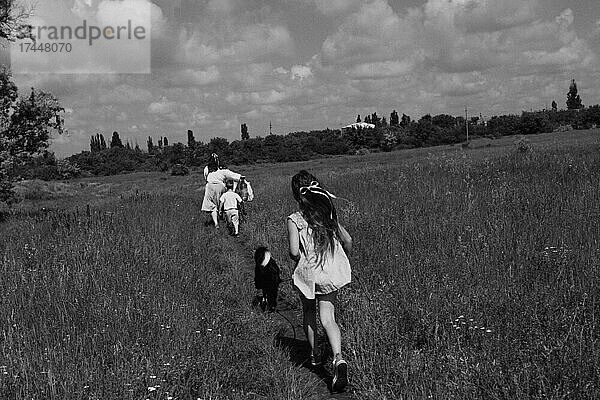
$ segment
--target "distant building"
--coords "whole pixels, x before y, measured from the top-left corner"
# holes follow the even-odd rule
[[[481,113],[478,120],[478,124],[480,125],[487,126],[490,120],[491,119],[487,116],[483,116]]]
[[[370,129],[374,129],[376,125],[363,122],[358,122],[360,123],[354,123],[343,127],[342,129],[342,133],[346,130],[353,130]]]

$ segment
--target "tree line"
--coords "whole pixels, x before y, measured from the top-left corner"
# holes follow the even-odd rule
[[[191,167],[204,166],[212,153],[217,153],[230,164],[272,163],[290,161],[301,161],[328,156],[397,150],[460,143],[466,141],[466,120],[463,116],[456,117],[445,114],[432,116],[428,114],[415,121],[404,113],[401,118],[394,109],[389,118],[379,118],[375,112],[364,119],[376,127],[372,129],[359,129],[300,131],[286,134],[250,138],[247,126],[242,125],[241,132],[243,139],[231,141],[217,136],[206,143],[196,140],[192,131],[188,131],[188,144],[176,143],[169,146],[167,138],[159,139],[158,146],[153,144],[153,139],[149,137],[146,149],[142,150],[137,146],[111,146],[105,149],[86,151],[69,157],[67,161],[81,170],[96,175],[109,175],[117,173],[139,171],[168,171],[176,165]],[[496,138],[512,135],[528,135],[561,130],[588,129],[600,125],[600,104],[587,108],[567,110],[548,110],[525,112],[519,115],[507,115],[495,116],[485,121],[476,116],[468,120],[470,137],[481,137]]]
[[[376,121],[374,129],[321,130],[293,132],[286,135],[272,135],[250,138],[246,130],[242,129],[243,139],[231,141],[224,138],[216,137],[205,143],[195,139],[193,131],[188,131],[188,144],[178,143],[170,144],[166,137],[160,137],[156,145],[153,138],[149,137],[143,150],[137,143],[132,146],[128,141],[124,146],[116,131],[108,146],[101,133],[92,137],[89,150],[74,155],[62,161],[56,160],[53,155],[45,152],[12,170],[13,176],[22,179],[67,179],[74,176],[91,175],[108,175],[139,171],[170,171],[174,166],[199,167],[205,165],[211,153],[218,153],[227,163],[237,165],[244,164],[301,161],[328,156],[397,150],[460,143],[466,141],[466,121],[464,117],[456,117],[446,114],[426,115],[415,121],[409,116],[404,114],[396,121],[394,110],[388,124],[385,118],[375,119],[372,113],[366,121]],[[469,121],[470,138],[482,137],[495,138],[512,135],[527,135],[561,130],[586,129],[600,125],[600,105],[575,110],[548,110],[524,112],[520,115],[509,115],[495,116],[486,121],[474,116]]]
[[[0,74],[1,106],[0,154],[3,158],[0,170],[0,203],[8,201],[12,181],[24,179],[56,180],[91,175],[110,175],[138,171],[171,171],[179,174],[186,173],[189,167],[202,167],[212,153],[217,153],[230,165],[299,161],[329,156],[387,151],[465,142],[467,123],[471,137],[483,137],[496,138],[509,135],[526,135],[563,130],[592,128],[600,125],[600,105],[585,107],[578,93],[575,81],[571,83],[567,97],[567,109],[559,110],[554,101],[550,110],[523,112],[519,115],[494,116],[489,119],[457,117],[446,114],[425,115],[416,120],[393,109],[388,118],[374,112],[363,117],[358,115],[356,121],[372,124],[372,129],[321,130],[292,132],[285,135],[271,135],[251,138],[247,123],[240,126],[240,140],[231,141],[217,136],[205,143],[196,139],[192,130],[187,131],[187,143],[170,143],[168,137],[161,137],[155,142],[154,138],[148,137],[145,148],[122,139],[118,132],[114,131],[109,141],[100,133],[91,136],[89,150],[71,156],[64,160],[59,160],[47,150],[50,133],[62,131],[61,107],[57,100],[49,94],[33,90],[28,98],[20,98],[7,70],[1,70]]]

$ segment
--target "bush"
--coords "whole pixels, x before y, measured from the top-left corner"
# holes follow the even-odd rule
[[[82,173],[81,169],[74,164],[67,160],[61,160],[57,162],[57,172],[61,179],[66,180],[79,177],[83,174]]]
[[[518,152],[522,153],[526,153],[531,152],[533,148],[531,143],[530,140],[524,137],[522,137],[514,143]]]

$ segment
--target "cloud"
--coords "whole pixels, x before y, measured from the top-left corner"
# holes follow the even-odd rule
[[[200,86],[204,86],[219,82],[221,79],[221,75],[219,69],[215,66],[211,66],[206,69],[188,69],[176,72],[168,81],[167,83],[173,86],[179,87]]]
[[[237,87],[254,89],[263,86],[267,82],[272,81],[273,76],[273,67],[271,63],[247,63],[249,64],[233,65],[228,66],[230,76],[232,77],[234,82]]]
[[[152,102],[148,107],[148,112],[151,114],[155,114],[164,115],[173,113],[177,107],[177,103],[173,101],[170,101],[163,97],[160,101],[156,102]]]
[[[478,74],[444,74],[437,77],[435,81],[435,89],[439,90],[440,93],[446,96],[456,97],[467,96],[472,96],[476,94],[482,93],[487,90],[487,82]]]
[[[149,101],[153,98],[153,94],[149,90],[128,84],[122,84],[112,89],[103,89],[97,96],[99,104],[108,105],[116,104],[119,105],[128,105],[136,103],[144,103]]]
[[[345,14],[351,11],[356,9],[360,4],[365,2],[362,0],[311,0],[315,5],[318,10],[325,15],[330,16],[337,16]]]
[[[232,32],[220,32],[225,35],[214,39],[214,34],[198,31],[182,29],[180,37],[180,46],[178,56],[179,61],[189,65],[201,66],[234,63],[241,64],[263,59],[267,56],[277,56],[288,57],[294,53],[294,43],[288,29],[280,25],[270,25],[261,23],[243,27]]]
[[[360,9],[347,17],[334,34],[330,36],[324,41],[321,54],[325,62],[335,64],[351,63],[369,61],[384,61],[400,57],[404,57],[415,51],[414,45],[416,39],[413,35],[417,32],[412,26],[411,15],[402,18],[396,14],[385,0],[375,0],[371,2],[363,4]]]
[[[292,66],[291,71],[292,79],[304,80],[305,79],[312,77],[313,75],[312,71],[310,67],[305,65],[296,65]]]
[[[493,32],[529,23],[537,19],[539,6],[538,0],[456,0],[452,1],[444,0],[428,0],[424,7],[424,13],[427,21],[435,21],[443,25],[453,25],[458,29],[464,32],[474,33],[481,32]]]
[[[362,79],[380,79],[399,76],[406,74],[412,71],[414,67],[414,62],[408,60],[404,61],[400,61],[392,60],[393,61],[388,61],[358,64],[351,69],[348,74],[351,78]]]
[[[211,13],[220,14],[228,14],[232,13],[236,6],[236,2],[233,0],[210,0],[208,3],[207,8]]]
[[[261,92],[254,92],[250,93],[249,97],[250,103],[258,105],[273,104],[281,102],[289,98],[291,94],[284,91],[280,91],[274,90],[270,90]]]

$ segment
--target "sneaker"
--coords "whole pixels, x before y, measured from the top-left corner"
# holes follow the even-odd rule
[[[311,354],[310,357],[310,362],[311,366],[316,367],[321,365],[321,361],[320,356],[319,354]]]
[[[262,297],[260,303],[260,307],[263,312],[267,310],[268,303],[265,297]]]
[[[341,358],[333,361],[334,367],[334,375],[332,383],[332,392],[340,392],[344,391],[348,384],[348,380],[347,371],[348,369],[347,362]]]

